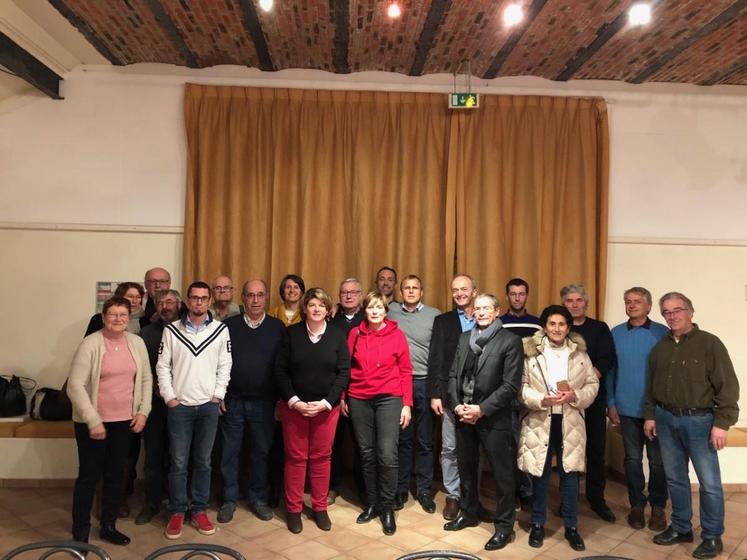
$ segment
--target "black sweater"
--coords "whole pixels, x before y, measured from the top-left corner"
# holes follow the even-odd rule
[[[325,400],[334,407],[339,401],[342,391],[347,387],[350,374],[350,360],[345,334],[333,325],[328,324],[325,333],[317,343],[312,343],[309,338],[305,321],[286,328],[288,336],[281,343],[277,356],[275,370],[276,383],[281,397],[286,401],[295,396],[305,402]]]
[[[275,399],[276,395],[273,374],[277,351],[282,341],[286,336],[286,329],[281,321],[273,317],[266,315],[261,325],[255,329],[249,328],[242,314],[228,318],[224,322],[229,332],[231,343],[232,366],[227,394],[232,396],[253,399]]]
[[[584,323],[580,325],[571,325],[571,331],[581,334],[587,346],[587,352],[592,362],[592,365],[598,369],[601,376],[599,392],[597,396],[598,401],[601,396],[606,398],[606,384],[605,379],[611,369],[616,365],[617,361],[614,343],[609,327],[605,322],[586,317]]]

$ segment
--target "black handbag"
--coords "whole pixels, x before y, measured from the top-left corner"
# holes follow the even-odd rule
[[[21,384],[21,379],[17,376],[0,376],[0,417],[8,417],[21,416],[26,413],[26,399],[23,388]]]
[[[43,387],[36,391],[31,401],[30,410],[30,416],[34,419],[39,420],[62,421],[72,419],[72,406],[66,392],[66,382],[61,391],[59,390]]]

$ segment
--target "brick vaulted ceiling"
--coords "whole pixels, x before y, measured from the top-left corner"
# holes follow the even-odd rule
[[[505,76],[536,76],[553,80],[588,79],[616,80],[634,83],[659,82],[747,85],[747,0],[652,0],[652,23],[645,27],[630,27],[626,13],[634,0],[518,0],[526,13],[524,21],[514,28],[505,28],[501,15],[510,0],[398,0],[403,15],[391,20],[386,13],[390,0],[275,0],[272,12],[263,12],[254,0],[49,0],[103,56],[116,65],[159,62],[197,68],[226,64],[254,67],[269,71],[285,69],[319,69],[342,74],[365,71],[389,71],[413,76],[455,72],[462,62],[469,59],[472,75],[487,79]]]

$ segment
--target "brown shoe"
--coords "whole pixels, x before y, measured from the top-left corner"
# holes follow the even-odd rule
[[[641,529],[645,527],[644,507],[632,507],[627,517],[628,524],[635,529]]]
[[[666,515],[664,509],[659,507],[653,506],[652,508],[651,515],[648,526],[650,530],[657,532],[664,531],[667,527],[667,522]]]
[[[288,530],[295,534],[302,532],[303,528],[301,516],[300,512],[293,513],[291,512],[287,512],[286,517],[286,521]]]
[[[445,505],[443,512],[443,518],[446,520],[452,520],[456,518],[460,508],[458,499],[454,498],[447,497]]]
[[[319,529],[326,531],[330,531],[332,526],[331,521],[326,510],[324,511],[314,511],[313,515],[315,522]]]

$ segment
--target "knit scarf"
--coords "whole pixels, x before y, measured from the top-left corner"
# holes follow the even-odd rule
[[[493,337],[502,326],[501,320],[497,318],[494,322],[484,330],[480,330],[476,325],[470,332],[470,337],[469,344],[472,351],[477,356],[481,355],[484,347]]]

